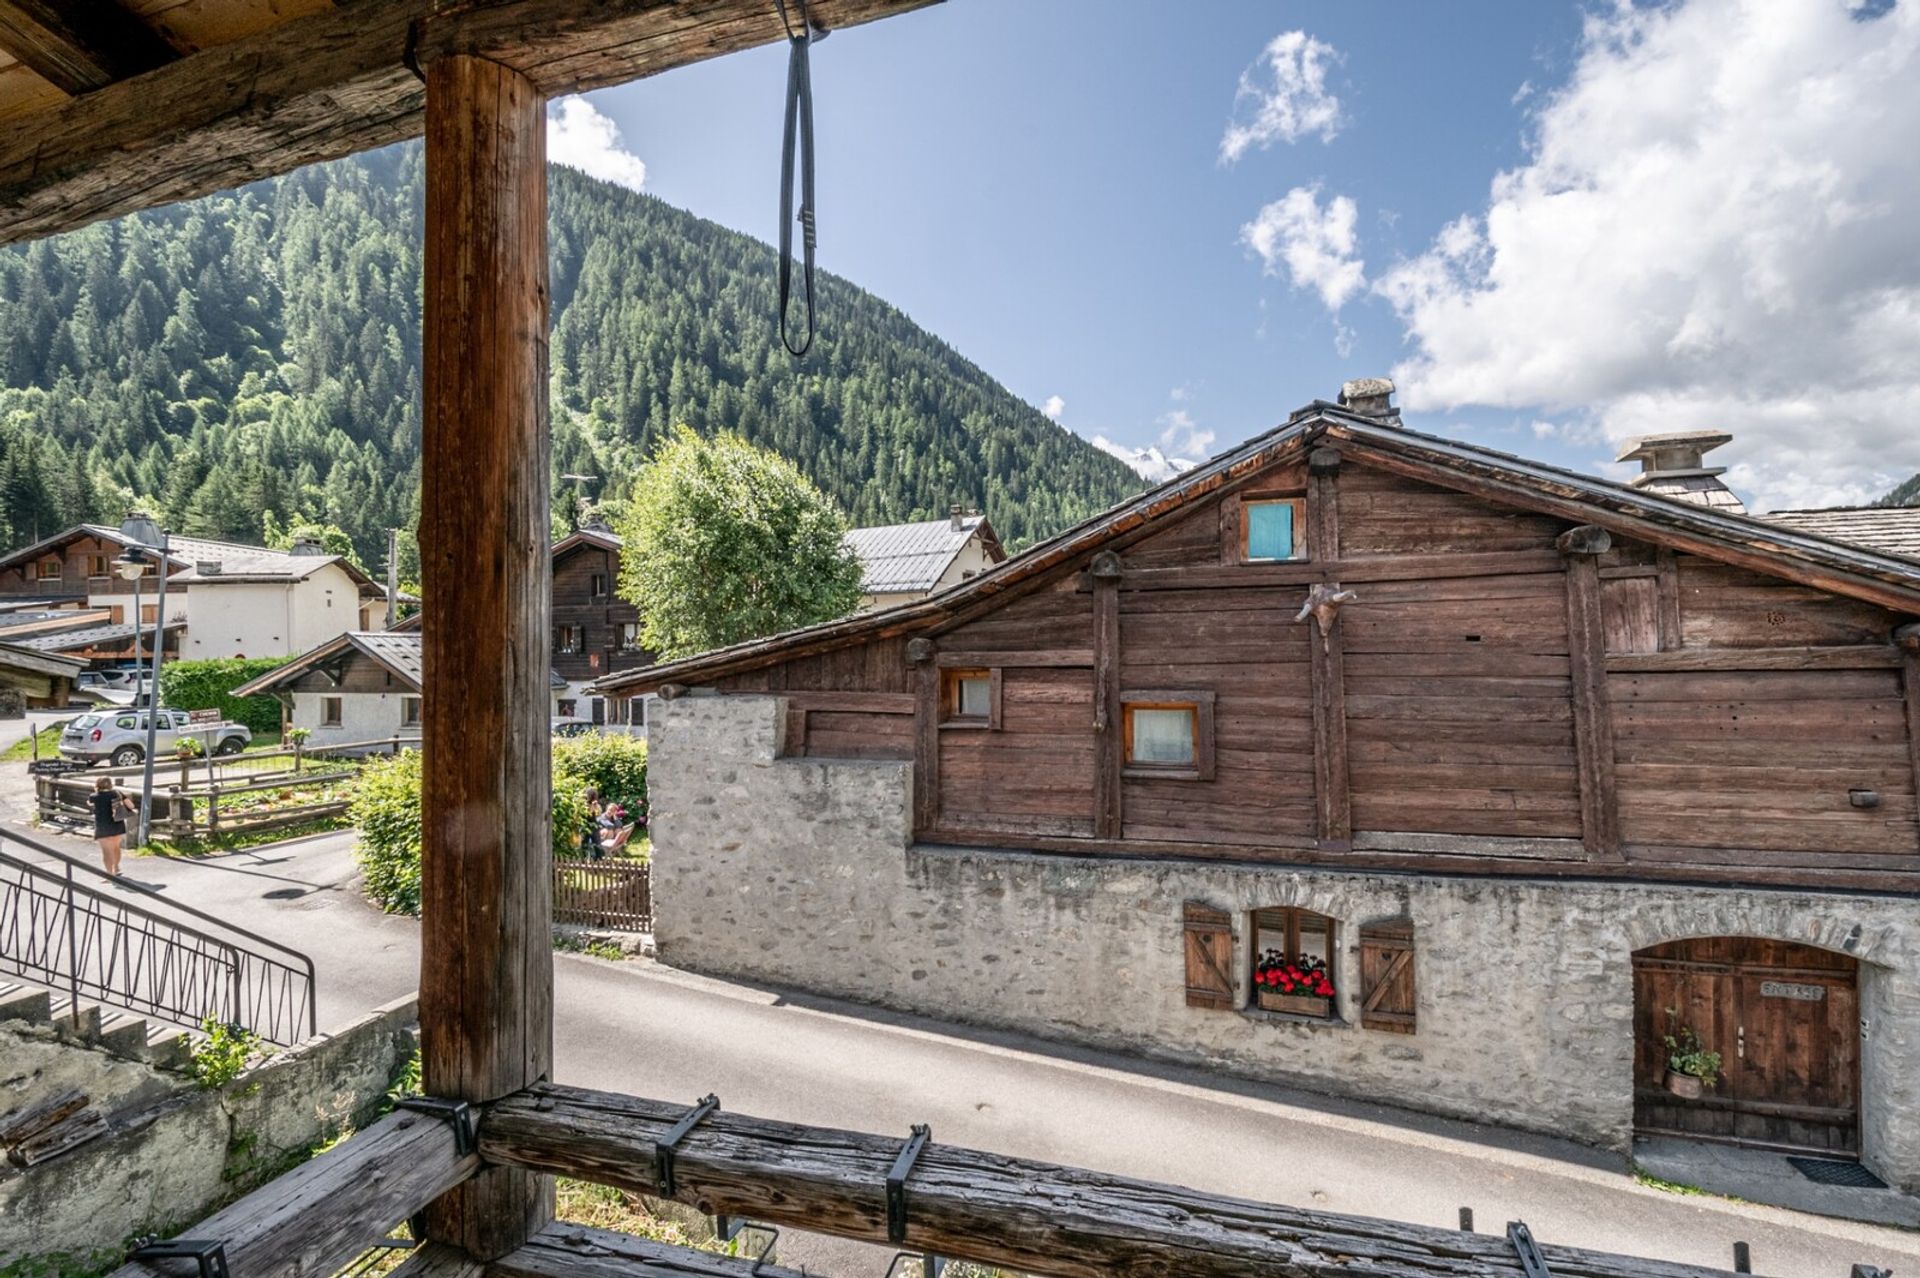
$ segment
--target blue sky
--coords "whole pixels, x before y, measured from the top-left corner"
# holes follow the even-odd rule
[[[1665,6],[1508,0],[1326,4],[1193,0],[1190,10],[1118,0],[953,0],[930,9],[836,33],[814,48],[822,264],[883,296],[1078,434],[1201,457],[1265,428],[1350,377],[1395,372],[1410,424],[1597,471],[1627,434],[1702,425],[1733,429],[1737,442],[1716,456],[1759,507],[1861,501],[1920,468],[1920,370],[1915,183],[1905,151],[1920,120],[1920,26],[1911,1],[1859,11],[1857,0],[1680,0]],[[554,153],[758,237],[774,238],[785,51],[776,47],[592,95],[619,142],[575,103]]]

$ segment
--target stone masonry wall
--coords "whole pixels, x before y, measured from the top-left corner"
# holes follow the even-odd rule
[[[1868,1164],[1910,1192],[1920,1190],[1920,907],[1907,900],[1859,895],[1408,875],[1173,860],[1120,859],[910,846],[911,764],[874,761],[776,758],[785,708],[778,697],[694,696],[660,704],[649,727],[656,940],[662,961],[706,973],[763,981],[1223,1070],[1475,1120],[1560,1134],[1619,1151],[1630,1147],[1632,1119],[1632,952],[1666,940],[1719,935],[1766,937],[1824,946],[1861,959],[1864,1148]],[[1186,1007],[1181,905],[1194,899],[1235,913],[1241,1003],[1248,1001],[1246,911],[1290,904],[1339,920],[1341,1024],[1312,1024],[1257,1012]],[[1409,1037],[1358,1028],[1358,925],[1404,913],[1415,921],[1419,1032]]]

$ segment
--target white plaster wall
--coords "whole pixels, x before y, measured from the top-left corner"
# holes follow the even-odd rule
[[[392,691],[328,694],[317,692],[297,692],[293,694],[292,726],[309,728],[313,732],[307,743],[310,748],[342,743],[380,740],[396,736],[411,737],[420,735],[419,726],[403,726],[402,698],[411,695],[396,687]],[[337,694],[342,702],[342,724],[332,728],[322,724],[322,697]]]
[[[360,600],[354,580],[337,564],[329,564],[301,582],[255,582],[206,580],[194,583],[186,593],[187,634],[182,642],[182,657],[189,659],[286,656],[307,652],[347,631],[361,629]],[[374,625],[384,621],[384,606],[375,610]],[[170,595],[168,615],[176,615]]]
[[[1630,1144],[1632,1113],[1632,952],[1665,940],[1720,934],[1770,937],[1825,946],[1860,958],[1865,1012],[1863,1135],[1867,1163],[1909,1192],[1920,1187],[1920,921],[1913,901],[1886,897],[1565,881],[1421,876],[1248,864],[1044,855],[981,849],[910,847],[911,764],[775,757],[785,710],[780,697],[695,696],[659,704],[650,726],[650,803],[658,954],[669,963],[1167,1058],[1455,1116],[1550,1132],[1624,1151]],[[1185,1005],[1182,902],[1197,900],[1235,913],[1241,1002],[1247,998],[1246,911],[1293,904],[1335,917],[1342,927],[1337,976],[1344,1025],[1302,1023],[1257,1012],[1196,1009]],[[1404,913],[1415,920],[1419,1031],[1410,1037],[1357,1027],[1358,925]]]

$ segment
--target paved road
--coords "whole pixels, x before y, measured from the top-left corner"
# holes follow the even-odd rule
[[[1843,1278],[1854,1261],[1911,1273],[1920,1268],[1920,1237],[1716,1199],[1666,1194],[1633,1184],[1614,1160],[1572,1144],[1339,1102],[1014,1036],[984,1032],[682,973],[644,962],[617,963],[557,954],[557,1069],[560,1081],[685,1100],[715,1090],[730,1109],[793,1121],[904,1133],[912,1122],[930,1122],[939,1139],[1012,1154],[1186,1184],[1244,1197],[1452,1226],[1459,1205],[1472,1205],[1483,1230],[1519,1217],[1546,1241],[1726,1267],[1735,1238],[1751,1242],[1757,1272],[1786,1278]],[[353,889],[349,838],[337,835],[196,862],[130,860],[130,875],[311,953],[320,962],[322,1024],[335,1025],[417,986],[417,925],[371,910]],[[873,1249],[804,1239],[781,1247],[783,1258],[816,1271],[877,1276],[884,1262]]]

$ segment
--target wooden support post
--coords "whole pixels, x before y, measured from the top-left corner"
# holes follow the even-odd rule
[[[941,673],[936,662],[936,646],[933,640],[920,635],[908,641],[907,657],[915,666],[915,708],[913,818],[913,833],[917,836],[934,827],[938,818],[939,783],[938,779],[940,692]]]
[[[431,1095],[477,1102],[499,1099],[549,1075],[552,1057],[549,685],[550,594],[545,119],[543,98],[519,72],[485,59],[451,54],[427,68],[423,475],[420,547],[427,608],[423,626],[423,834],[421,1015],[424,1089]],[[490,1169],[434,1204],[428,1234],[487,1261],[520,1245],[552,1217],[552,1183],[523,1171]]]
[[[1678,651],[1683,645],[1677,562],[1677,556],[1672,550],[1662,547],[1655,553],[1659,647],[1661,651]]]
[[[1607,667],[1598,560],[1610,547],[1610,535],[1603,529],[1585,525],[1563,534],[1556,543],[1567,558],[1566,581],[1571,690],[1582,824],[1582,842],[1589,860],[1608,862],[1623,861],[1615,780],[1615,754],[1607,680]]]
[[[1317,835],[1322,851],[1350,851],[1352,836],[1351,804],[1345,704],[1342,628],[1337,610],[1324,628],[1315,623],[1309,638],[1314,744]],[[1338,506],[1340,452],[1330,447],[1317,447],[1309,456],[1306,510],[1308,555],[1314,560],[1335,563],[1341,557]]]
[[[1916,793],[1920,793],[1920,623],[1910,623],[1896,628],[1893,633],[1894,642],[1900,651],[1907,737]]]
[[[1094,621],[1095,777],[1093,786],[1095,834],[1100,839],[1119,840],[1123,833],[1122,740],[1120,658],[1119,586],[1123,569],[1119,556],[1105,551],[1094,557],[1089,571],[1092,583]]]

